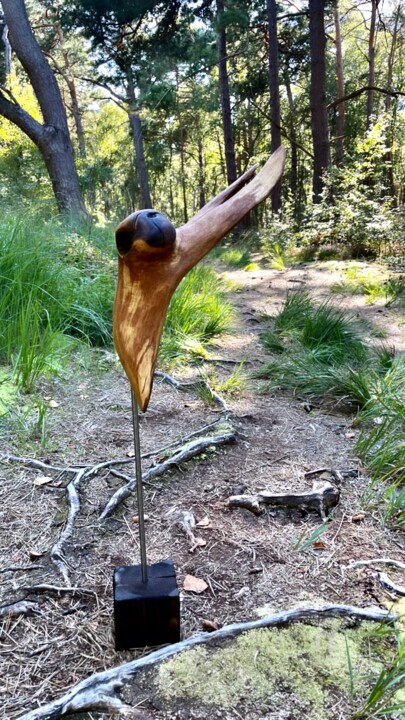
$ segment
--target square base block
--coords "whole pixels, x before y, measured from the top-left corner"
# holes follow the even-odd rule
[[[175,570],[171,560],[167,560],[148,566],[148,579],[146,583],[142,582],[141,565],[115,567],[113,580],[115,635],[115,650],[121,650],[179,642],[180,636],[180,610],[179,593],[176,580]]]

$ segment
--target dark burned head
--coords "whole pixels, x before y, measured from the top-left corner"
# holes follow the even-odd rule
[[[176,231],[174,227],[167,217],[152,208],[134,213],[124,220],[118,227],[116,231],[116,244],[120,256],[125,256],[134,246],[143,254],[159,254],[159,252],[167,250],[174,245],[176,237]]]

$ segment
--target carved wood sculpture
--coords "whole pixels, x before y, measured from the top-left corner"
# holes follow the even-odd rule
[[[118,283],[114,308],[114,340],[117,351],[141,411],[146,411],[151,394],[159,344],[166,313],[171,297],[182,278],[252,209],[268,196],[281,176],[285,158],[285,151],[281,146],[269,159],[255,177],[255,166],[246,171],[242,176],[207,204],[188,222],[177,230],[165,216],[154,210],[143,210],[133,213],[120,224],[116,231],[116,241],[119,258]]]

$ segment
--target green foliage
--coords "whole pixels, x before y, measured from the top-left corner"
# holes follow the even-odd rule
[[[394,356],[388,348],[369,349],[361,338],[359,325],[350,316],[326,303],[316,307],[307,292],[297,291],[288,293],[284,307],[262,336],[263,345],[274,355],[254,376],[267,380],[266,390],[289,389],[301,397],[320,398],[343,406],[355,408],[359,411],[355,422],[363,428],[355,448],[371,475],[371,498],[377,498],[382,508],[383,519],[401,526],[405,524],[405,355]]]
[[[111,342],[111,324],[114,280],[107,262],[91,248],[88,242],[56,221],[46,221],[40,216],[20,217],[4,213],[0,227],[0,362],[12,364],[17,383],[26,390],[31,390],[40,376],[48,371],[56,371],[59,363],[66,350],[67,337],[77,337],[92,345],[103,345]],[[78,243],[82,246],[82,255],[74,253]]]
[[[219,256],[222,262],[232,267],[241,268],[245,268],[250,262],[250,254],[248,250],[244,250],[234,247],[235,248],[223,249]]]
[[[383,268],[363,266],[357,262],[349,266],[345,271],[348,280],[331,286],[332,291],[345,295],[348,294],[362,294],[366,296],[366,303],[372,304],[381,299],[385,300],[387,305],[391,305],[405,294],[405,285],[402,278],[389,277],[387,272]]]
[[[229,329],[233,315],[232,306],[225,300],[226,290],[226,285],[213,270],[205,266],[197,266],[182,280],[172,299],[168,310],[160,352],[160,358],[166,362],[179,361],[203,353],[204,344],[219,334]]]
[[[403,712],[405,705],[405,637],[396,631],[396,649],[389,663],[385,664],[371,690],[362,708],[352,716],[354,720],[387,716],[397,712]]]
[[[365,347],[360,337],[358,328],[353,318],[347,313],[334,307],[330,303],[326,302],[317,307],[313,303],[308,293],[301,291],[290,291],[287,295],[284,307],[275,319],[273,326],[269,333],[265,332],[262,337],[263,345],[269,349],[276,347],[277,351],[281,351],[281,337],[287,340],[292,338],[300,343],[301,349],[309,350],[309,356],[319,364],[337,365],[349,357],[356,362],[365,359]]]

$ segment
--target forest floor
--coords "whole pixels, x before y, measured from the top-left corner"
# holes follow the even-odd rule
[[[181,637],[287,609],[335,604],[383,608],[392,607],[393,597],[382,588],[373,566],[345,570],[350,561],[387,558],[405,562],[404,535],[388,530],[363,498],[370,479],[352,449],[360,431],[352,426],[353,416],[330,407],[308,408],[303,401],[284,394],[259,394],[260,382],[249,378],[243,391],[225,398],[239,435],[235,443],[207,450],[204,454],[172,470],[145,487],[148,562],[170,558],[174,563],[181,592]],[[115,490],[126,481],[101,468],[80,487],[80,510],[64,549],[70,585],[83,591],[62,593],[36,585],[62,586],[64,582],[50,556],[67,520],[66,484],[72,478],[58,470],[35,468],[11,459],[0,461],[0,493],[1,607],[24,599],[34,603],[31,613],[3,618],[1,631],[0,718],[13,720],[60,695],[84,677],[133,659],[137,653],[114,651],[112,580],[114,566],[139,564],[136,498],[127,499],[109,519],[99,522],[99,514]],[[78,358],[72,373],[42,386],[40,395],[53,406],[47,413],[46,442],[29,443],[14,430],[2,451],[21,458],[34,457],[55,468],[76,467],[120,459],[130,462],[133,452],[130,399],[127,381],[112,353],[97,351],[89,364]],[[143,672],[125,690],[126,700],[135,708],[133,718],[249,718],[253,720],[305,718],[351,718],[347,692],[323,677],[325,691],[321,698],[298,688],[287,667],[275,687],[268,669],[268,689],[264,687],[265,670],[260,678],[244,677],[240,667],[236,690],[225,694],[207,677],[201,652],[193,661],[203,674],[203,691],[195,679],[187,684],[187,667],[160,675],[157,667]],[[224,381],[236,367],[230,361],[246,361],[243,370],[248,377],[267,357],[259,342],[263,314],[275,315],[281,308],[288,289],[306,286],[317,299],[330,297],[330,284],[342,279],[338,263],[312,263],[279,271],[263,268],[250,272],[227,269],[226,275],[237,285],[232,294],[237,313],[234,333],[222,337],[211,349],[216,361],[173,371],[175,378],[191,380],[202,371]],[[193,389],[180,391],[156,378],[149,410],[141,419],[142,453],[152,453],[218,420],[222,409],[203,400]],[[246,486],[249,491],[304,492],[312,488],[311,471],[327,468],[314,478],[335,482],[329,471],[339,471],[341,496],[328,527],[317,543],[303,543],[323,522],[317,513],[268,507],[260,516],[228,506],[228,498]],[[335,302],[367,317],[370,325],[385,331],[385,343],[405,350],[405,326],[399,312],[380,303],[367,305],[363,296],[332,296]],[[183,531],[170,520],[171,510],[192,512],[198,525],[193,532],[205,542],[192,549]],[[295,634],[288,654],[280,652],[280,664],[293,663],[293,641],[301,644],[304,662],[310,661],[304,639]],[[198,594],[181,589],[187,574],[204,580],[208,587]],[[233,684],[224,657],[219,664],[224,688]],[[221,645],[237,663],[236,640]],[[81,715],[87,719],[108,717],[94,709]],[[401,575],[390,570],[390,576],[401,585]],[[131,475],[132,464],[119,468]],[[354,623],[346,619],[345,629],[349,632]],[[260,659],[259,649],[254,654],[255,667]],[[310,672],[322,674],[318,663]]]

